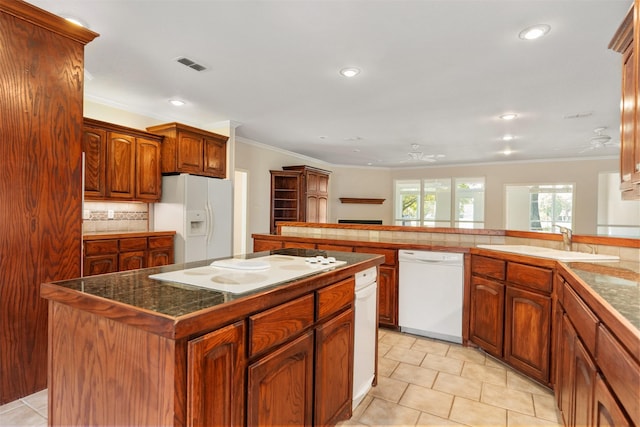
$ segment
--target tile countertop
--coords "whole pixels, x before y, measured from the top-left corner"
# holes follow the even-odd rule
[[[155,280],[147,277],[152,274],[205,266],[213,260],[206,260],[187,263],[93,276],[43,284],[44,297],[49,298],[51,288],[56,288],[75,293],[77,297],[96,297],[100,299],[128,305],[133,309],[155,313],[161,316],[175,319],[192,314],[200,310],[211,308],[248,296],[252,296],[308,278],[318,276],[327,272],[319,272],[300,278],[278,283],[240,294],[236,294],[173,282]],[[332,272],[359,264],[382,256],[369,254],[297,249],[284,249],[275,251],[249,254],[237,258],[255,258],[273,254],[308,257],[316,255],[335,256],[338,260],[346,261],[346,265],[336,267]]]
[[[575,262],[565,263],[566,266],[598,295],[615,309],[634,326],[640,330],[640,263],[626,262],[597,262],[592,263],[582,262]]]

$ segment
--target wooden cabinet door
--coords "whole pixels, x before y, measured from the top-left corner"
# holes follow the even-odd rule
[[[218,178],[226,178],[226,141],[218,140],[204,137],[203,142],[203,171],[205,175]]]
[[[396,270],[394,267],[384,266],[379,266],[378,287],[378,320],[380,325],[393,328],[398,328],[398,289],[396,277]]]
[[[300,337],[286,344],[250,365],[247,371],[248,380],[247,393],[247,425],[252,427],[265,426],[311,426],[313,419],[313,386],[314,348],[313,331],[308,331]]]
[[[106,190],[106,166],[107,132],[103,129],[91,126],[84,126],[83,130],[82,149],[84,153],[85,160],[84,181],[84,194],[86,199],[99,198],[104,198]]]
[[[594,416],[593,425],[597,427],[629,427],[634,425],[629,420],[601,376],[597,374],[595,379],[594,396]]]
[[[147,267],[155,267],[160,266],[169,265],[174,263],[174,250],[171,248],[162,248],[160,249],[151,249],[148,251],[147,262]]]
[[[152,202],[159,201],[161,197],[161,173],[160,142],[152,140],[137,138],[135,148],[135,160],[136,164],[135,171],[135,198],[141,200]]]
[[[591,426],[593,414],[593,398],[595,385],[596,367],[591,357],[580,340],[576,337],[575,347],[573,385],[573,390],[572,394],[573,398],[573,415],[571,425],[576,426]]]
[[[310,195],[312,196],[307,196],[306,203],[306,216],[305,221],[308,222],[315,223],[319,222],[319,215],[318,217],[319,210],[318,197],[314,195]]]
[[[226,426],[244,426],[245,333],[244,323],[241,321],[188,342],[187,381],[187,427]]]
[[[471,281],[471,294],[470,331],[470,340],[494,356],[501,358],[503,354],[503,335],[505,295],[504,288],[504,284],[496,281],[489,280],[476,276],[472,276]]]
[[[88,276],[109,273],[118,271],[118,255],[114,253],[115,254],[110,254],[90,256],[84,256],[83,276]]]
[[[561,310],[558,311],[556,324],[559,330],[558,343],[556,353],[557,362],[556,367],[556,372],[555,391],[557,404],[562,416],[563,425],[569,426],[571,422],[573,412],[572,405],[572,401],[574,370],[576,332],[568,318]]]
[[[550,326],[551,320],[551,298],[537,293],[524,290],[507,285],[506,294],[505,326],[504,335],[504,357],[506,362],[530,376],[544,383],[549,383],[550,350],[551,330]]]
[[[176,150],[177,162],[178,171],[187,173],[191,172],[200,174],[203,170],[203,140],[201,136],[196,134],[184,131],[180,131],[178,134]]]
[[[133,270],[147,267],[146,266],[146,256],[145,251],[136,251],[132,252],[123,252],[118,255],[118,271],[122,271]]]
[[[107,185],[106,196],[115,199],[132,199],[134,196],[135,178],[134,180],[135,166],[134,156],[135,154],[135,138],[128,135],[112,132],[108,132],[107,155]]]
[[[351,410],[353,375],[353,345],[354,323],[354,310],[351,308],[316,328],[316,379],[315,394],[314,425],[319,426],[335,425],[339,421],[351,418]]]

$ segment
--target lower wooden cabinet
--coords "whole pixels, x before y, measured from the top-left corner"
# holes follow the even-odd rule
[[[108,239],[104,240],[84,241],[84,256],[83,265],[84,276],[109,273],[118,271],[118,239]]]
[[[84,242],[83,275],[87,276],[159,266],[172,264],[174,260],[174,235],[170,234],[161,236],[128,237],[103,239],[86,239]]]
[[[187,418],[189,427],[230,426],[244,426],[245,350],[245,331],[244,322],[240,321],[188,342],[187,381]]]
[[[499,358],[503,356],[504,299],[504,284],[496,281],[490,280],[480,277],[472,276],[471,280],[470,301],[471,312],[470,313],[470,339],[489,353]]]
[[[378,311],[378,320],[380,325],[394,328],[398,328],[398,294],[397,271],[396,267],[383,266],[379,266],[378,285],[379,300]]]
[[[187,427],[212,426],[242,426],[245,421],[247,426],[328,426],[351,417],[353,368],[354,310],[353,306],[355,281],[351,278],[343,280],[279,305],[253,314],[242,320],[189,341],[187,356]]]
[[[569,279],[559,274],[556,281],[559,295],[555,323],[558,333],[556,349],[557,361],[555,368],[556,375],[555,388],[556,400],[562,415],[565,426],[634,426],[640,419],[640,365],[637,352],[627,350],[615,336],[604,326],[603,322],[574,289]],[[635,348],[640,348],[636,337]]]
[[[470,340],[492,355],[504,360],[508,364],[534,379],[546,385],[551,385],[550,371],[552,334],[551,336],[552,302],[551,298],[553,269],[526,264],[521,257],[517,262],[511,258],[498,255],[494,257],[472,254],[471,261],[469,333]]]
[[[247,370],[248,383],[247,390],[247,426],[281,426],[290,425],[303,426],[312,424],[313,416],[313,331],[311,330],[250,365]]]
[[[545,382],[549,381],[550,366],[551,324],[551,297],[511,286],[507,286],[505,300],[506,308],[505,312],[504,349],[504,357],[505,361],[522,372],[532,377]]]
[[[594,422],[592,425],[600,427],[630,427],[634,426],[626,416],[623,410],[601,376],[598,374],[595,379],[594,396]]]
[[[316,328],[316,374],[314,414],[315,426],[321,426],[333,425],[340,421],[349,418],[351,413],[353,374],[353,362],[354,310],[351,308],[329,321]]]

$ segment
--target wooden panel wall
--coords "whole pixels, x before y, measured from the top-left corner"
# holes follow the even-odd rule
[[[83,67],[84,43],[78,41],[77,35],[86,36],[86,43],[96,35],[88,31],[84,34],[76,28],[70,28],[71,36],[64,35],[65,26],[73,25],[18,0],[0,0],[0,142],[0,405],[43,389],[47,384],[47,301],[39,298],[40,283],[79,276],[81,261],[81,206],[82,188],[81,139],[83,108]]]

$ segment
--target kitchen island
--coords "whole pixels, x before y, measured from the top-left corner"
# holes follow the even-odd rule
[[[330,425],[351,416],[354,274],[383,263],[382,255],[291,249],[252,254],[240,258],[255,260],[266,256],[307,257],[318,254],[335,258],[345,264],[239,294],[149,278],[150,275],[206,267],[211,260],[109,274],[43,284],[40,295],[49,300],[49,425],[143,425],[166,426],[233,425]]]

